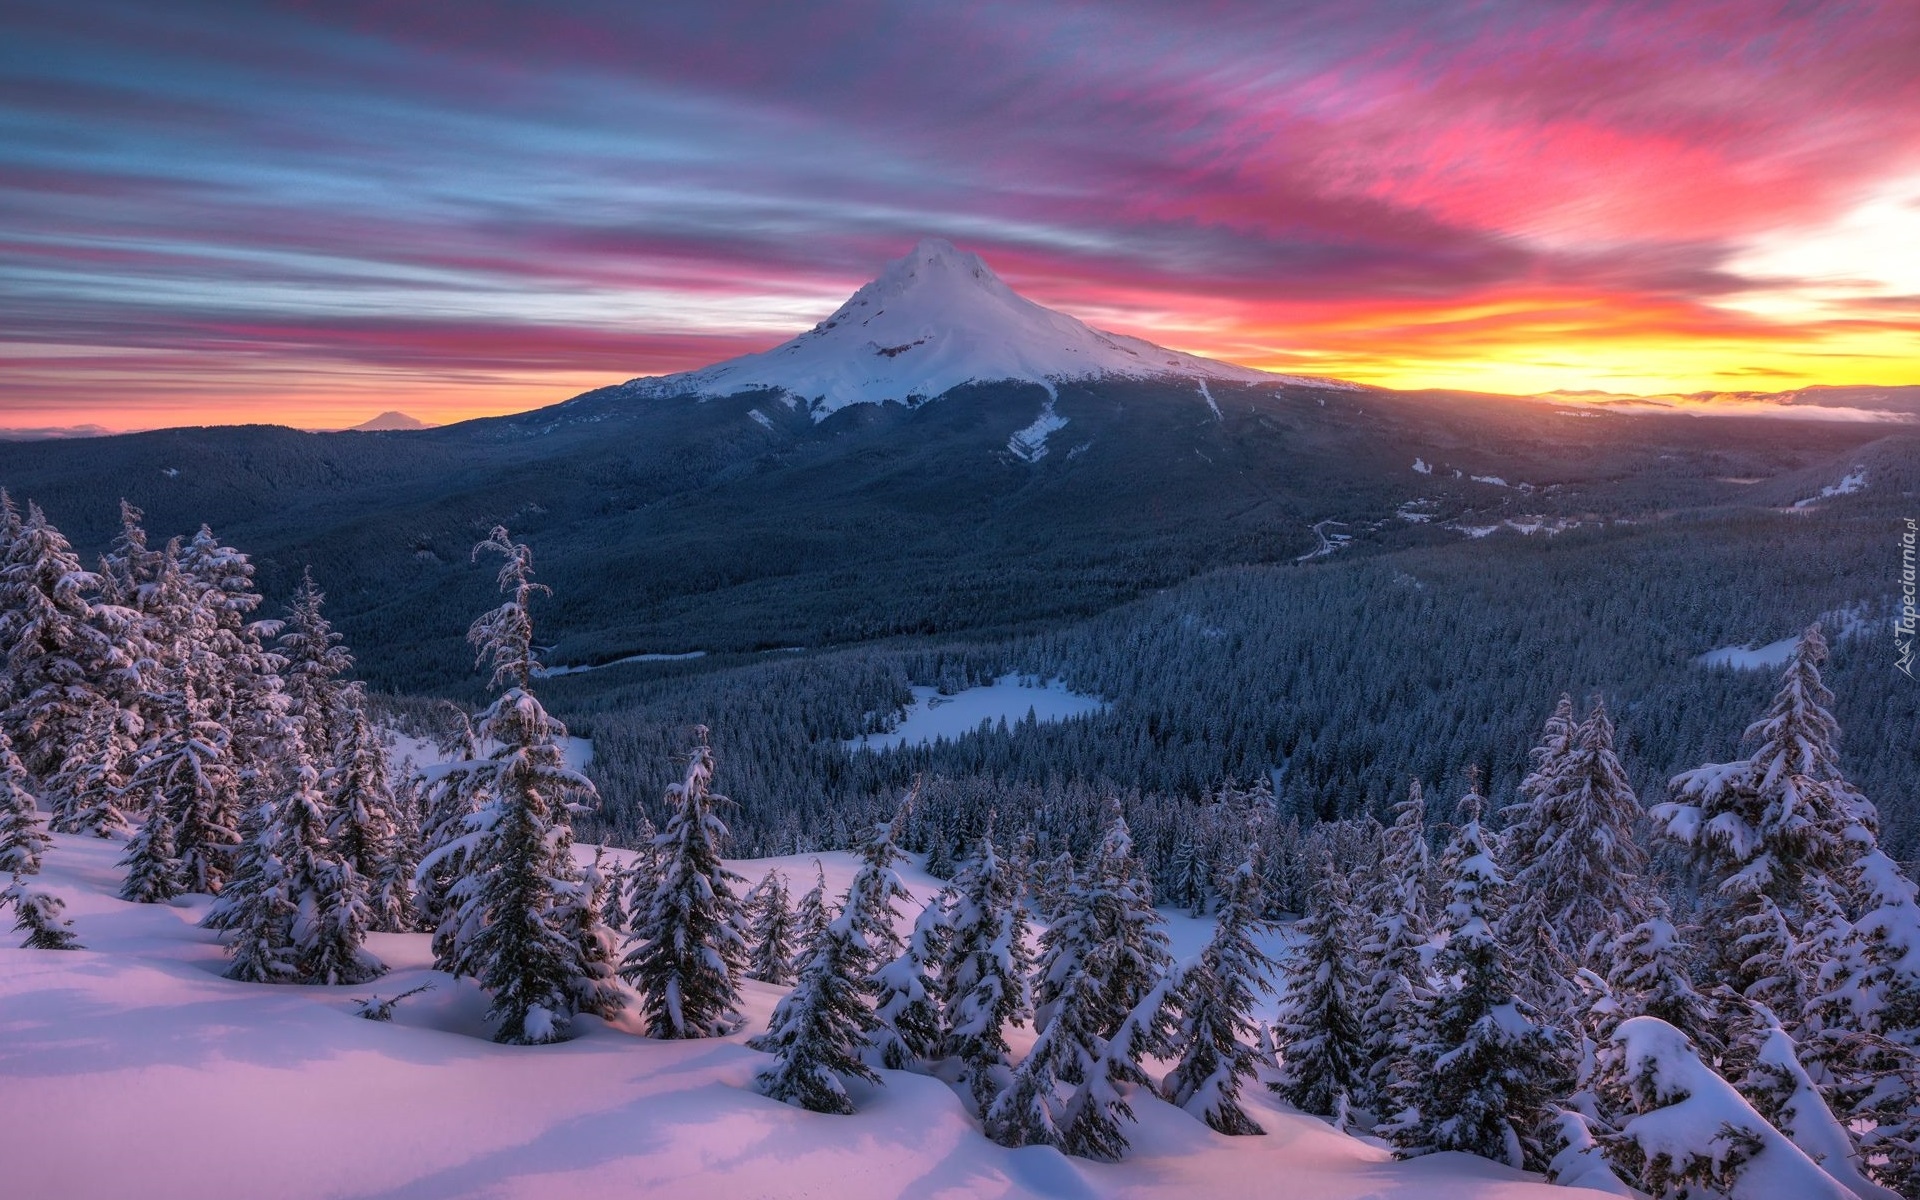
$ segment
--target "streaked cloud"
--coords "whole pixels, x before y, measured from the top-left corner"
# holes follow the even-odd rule
[[[1806,4],[1737,2],[1273,5],[1267,3],[668,5],[124,4],[20,0],[0,23],[0,423],[15,426],[271,419],[342,425],[395,406],[433,420],[530,407],[590,386],[761,348],[813,322],[921,234],[941,234],[983,252],[1017,288],[1096,323],[1237,361],[1403,386],[1691,391],[1707,387],[1920,380],[1920,283],[1911,274],[1920,209],[1920,10],[1902,0]]]

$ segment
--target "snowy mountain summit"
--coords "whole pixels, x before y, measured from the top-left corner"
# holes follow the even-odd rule
[[[1009,288],[978,255],[929,237],[864,286],[824,322],[777,347],[683,374],[634,380],[630,386],[654,394],[730,395],[758,389],[780,389],[788,406],[803,405],[816,420],[849,405],[864,402],[918,403],[970,382],[1023,381],[1050,387],[1053,381],[1107,376],[1329,386],[1331,381],[1279,375],[1167,349],[1141,339],[1098,331],[1073,317],[1032,302]]]

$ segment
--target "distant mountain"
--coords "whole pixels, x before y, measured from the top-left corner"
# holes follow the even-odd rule
[[[91,438],[109,436],[115,432],[95,424],[49,427],[0,427],[0,441],[30,441],[60,439]]]
[[[1714,391],[1641,395],[1589,390],[1561,390],[1543,394],[1536,398],[1552,402],[1582,404],[1632,411],[1662,411],[1712,416],[1769,416],[1779,418],[1909,422],[1920,419],[1920,385],[1816,385],[1780,392],[1740,391]]]
[[[1405,393],[1255,371],[1104,333],[1017,296],[974,255],[927,241],[855,294],[835,315],[781,347],[696,371],[602,388],[541,410],[382,437],[253,426],[167,430],[72,443],[0,444],[0,485],[37,502],[90,555],[112,540],[121,497],[141,507],[159,538],[209,523],[225,540],[254,554],[262,587],[277,604],[310,564],[365,672],[378,686],[442,690],[473,678],[463,630],[494,599],[491,574],[471,566],[471,545],[496,523],[529,542],[555,595],[538,616],[553,667],[706,651],[708,658],[646,667],[652,672],[709,669],[736,653],[928,635],[988,636],[1052,628],[1226,565],[1324,560],[1544,530],[1656,521],[1718,509],[1860,508],[1897,502],[1920,455],[1912,427],[1843,421],[1700,420],[1644,410],[1437,391]],[[566,677],[596,685],[633,669]]]
[[[775,391],[788,408],[801,408],[817,421],[854,403],[915,403],[939,397],[964,384],[1027,382],[1049,387],[1058,381],[1100,378],[1207,380],[1348,388],[1338,381],[1279,375],[1171,350],[1140,339],[1096,330],[1073,317],[1040,305],[1012,291],[979,256],[939,239],[926,239],[857,292],[823,323],[778,346],[691,372],[632,381],[630,390],[651,395],[692,394],[719,398],[750,391]]]
[[[348,428],[348,432],[394,431],[422,430],[433,427],[429,424],[402,412],[390,410],[382,413],[360,424]]]

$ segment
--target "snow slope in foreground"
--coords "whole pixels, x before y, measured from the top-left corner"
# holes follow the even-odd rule
[[[1131,1157],[1116,1166],[1067,1159],[1048,1147],[1008,1151],[983,1139],[952,1089],[928,1076],[887,1072],[885,1088],[854,1087],[859,1114],[849,1117],[815,1115],[759,1097],[751,1079],[766,1058],[741,1043],[764,1025],[779,991],[746,983],[747,1031],[726,1040],[668,1043],[641,1037],[630,1017],[614,1025],[583,1017],[576,1041],[551,1047],[499,1047],[483,1039],[481,993],[431,970],[427,936],[375,934],[369,945],[394,971],[369,987],[279,987],[228,982],[212,935],[195,927],[206,898],[148,907],[114,900],[122,844],[59,837],[39,883],[65,900],[86,952],[0,950],[0,1155],[8,1200],[198,1200],[217,1195],[253,1200],[642,1197],[1112,1197],[1265,1196],[1312,1200],[1376,1197],[1570,1200],[1589,1193],[1556,1188],[1482,1160],[1451,1154],[1405,1163],[1259,1095],[1252,1104],[1271,1136],[1229,1139],[1144,1094]],[[391,1025],[354,1018],[351,999],[429,983],[436,989],[405,1002]],[[1172,920],[1177,950],[1189,954],[1205,935],[1204,922]],[[800,892],[811,884],[813,856],[778,860]],[[851,860],[822,854],[831,886],[845,887]],[[909,872],[917,897],[931,895],[933,881]],[[755,880],[770,863],[740,863]]]

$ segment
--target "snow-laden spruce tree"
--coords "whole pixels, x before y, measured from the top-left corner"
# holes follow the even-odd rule
[[[1133,1119],[1123,1088],[1148,1084],[1140,1059],[1165,1051],[1163,1004],[1168,989],[1170,957],[1161,920],[1154,910],[1125,820],[1111,809],[1111,822],[1097,852],[1068,895],[1064,911],[1043,934],[1036,995],[1037,1040],[985,1115],[987,1136],[1005,1146],[1053,1144],[1069,1155],[1117,1161],[1128,1144],[1120,1122]]]
[[[160,795],[156,793],[148,797],[148,816],[130,840],[126,851],[118,863],[126,872],[118,894],[121,899],[137,903],[163,903],[189,890],[184,868],[177,854],[171,813]]]
[[[467,713],[447,702],[438,710],[444,721],[435,745],[444,761],[427,772],[423,786],[424,812],[419,833],[420,857],[413,879],[414,902],[422,924],[433,932],[436,969],[447,969],[452,950],[451,889],[464,872],[470,821],[488,800],[487,785],[492,777],[492,763],[481,753],[479,738]]]
[[[841,911],[853,934],[852,949],[861,970],[862,988],[872,1004],[878,1024],[869,1037],[869,1061],[897,1069],[930,1057],[938,1034],[938,1019],[932,1005],[925,946],[917,953],[898,935],[899,902],[913,899],[896,869],[906,856],[897,844],[911,812],[914,795],[909,793],[890,821],[871,824],[856,832],[853,851],[860,860]]]
[[[1061,998],[1068,963],[1083,962],[1088,975],[1098,982],[1096,1010],[1091,1014],[1091,1028],[1102,1038],[1111,1037],[1137,1005],[1159,985],[1172,961],[1163,920],[1154,908],[1144,869],[1135,855],[1132,835],[1116,805],[1109,809],[1109,824],[1090,862],[1068,893],[1066,912],[1041,935],[1042,954],[1034,996],[1037,1020],[1043,1022]]]
[[[160,624],[173,631],[162,660],[143,674],[149,707],[154,714],[128,793],[143,800],[149,813],[163,810],[182,888],[191,892],[218,893],[229,873],[234,847],[239,844],[245,774],[236,758],[231,727],[226,720],[225,669],[216,644],[213,608],[200,602],[197,583],[182,570],[177,544],[172,543],[150,592],[150,610]]]
[[[504,561],[497,579],[507,601],[475,621],[468,634],[482,664],[490,664],[497,697],[478,722],[477,738],[494,749],[473,771],[475,795],[485,801],[466,821],[466,832],[434,852],[437,857],[458,855],[462,871],[446,895],[451,910],[443,924],[447,966],[455,974],[473,977],[490,996],[488,1019],[496,1022],[495,1041],[534,1045],[563,1039],[581,996],[601,991],[601,969],[584,953],[582,925],[598,918],[581,912],[582,880],[572,856],[571,814],[597,795],[591,782],[564,762],[565,726],[549,715],[530,690],[539,666],[532,643],[531,599],[546,588],[532,581],[532,551],[498,526],[473,552],[499,554]],[[422,873],[437,865],[432,856],[422,862]]]
[[[21,948],[30,949],[70,950],[85,949],[78,942],[70,921],[60,916],[65,907],[64,901],[47,892],[29,889],[21,878],[15,876],[6,890],[0,893],[0,908],[12,905],[16,919],[13,931],[27,933]]]
[[[368,918],[365,882],[327,839],[328,814],[318,774],[302,755],[291,767],[292,778],[280,799],[262,807],[257,820],[250,822],[252,838],[230,883],[208,915],[207,924],[223,930],[231,959],[228,977],[262,983],[355,984],[374,978],[386,970],[364,947]]]
[[[1517,951],[1531,949],[1530,935],[1536,931],[1548,933],[1558,963],[1523,971],[1537,1002],[1564,1006],[1571,993],[1554,996],[1539,994],[1541,985],[1566,976],[1558,964],[1602,969],[1606,948],[1622,929],[1635,925],[1646,916],[1645,856],[1635,841],[1634,828],[1644,815],[1613,746],[1614,727],[1602,701],[1596,697],[1587,717],[1574,729],[1565,747],[1541,760],[1551,764],[1551,773],[1538,769],[1528,779],[1523,802],[1509,807],[1511,827],[1501,843],[1511,877],[1506,943]]]
[[[1860,1143],[1873,1173],[1882,1184],[1904,1195],[1920,1194],[1920,905],[1915,884],[1874,842],[1864,840],[1852,874],[1862,910],[1854,925],[1858,941],[1857,965],[1846,985],[1848,997],[1844,1008],[1829,1002],[1826,1009],[1840,1013],[1837,1047],[1823,1049],[1843,1077],[1842,1112],[1866,1128]]]
[[[194,612],[190,621],[173,623],[172,628],[197,642],[183,653],[203,660],[201,698],[226,734],[225,750],[239,790],[238,803],[242,808],[276,800],[282,781],[280,763],[290,728],[286,720],[287,700],[279,671],[282,661],[265,643],[278,630],[278,622],[253,622],[248,619],[263,600],[253,585],[254,568],[246,554],[219,541],[205,524],[178,552],[178,567],[185,577]],[[181,828],[184,853],[188,835],[184,824]]]
[[[1543,727],[1539,738],[1529,752],[1530,768],[1517,787],[1515,800],[1500,811],[1499,816],[1504,828],[1504,839],[1511,848],[1534,847],[1547,838],[1546,820],[1555,812],[1550,798],[1561,788],[1561,777],[1574,750],[1580,723],[1575,714],[1571,695],[1563,693]],[[1510,849],[1517,859],[1530,855],[1530,850]]]
[[[16,753],[4,729],[0,727],[0,874],[23,876],[39,873],[42,858],[51,841],[38,808],[27,771]]]
[[[1460,824],[1441,860],[1451,897],[1443,923],[1445,941],[1434,962],[1444,982],[1429,1009],[1421,1040],[1411,1055],[1414,1104],[1394,1118],[1386,1130],[1404,1156],[1461,1150],[1520,1168],[1540,1170],[1548,1164],[1544,1139],[1556,1116],[1551,1103],[1563,1081],[1556,1040],[1529,1004],[1515,993],[1512,968],[1498,936],[1506,886],[1488,835],[1481,824],[1482,801],[1476,785],[1460,804]]]
[[[1167,875],[1168,885],[1165,901],[1198,917],[1204,914],[1208,893],[1208,882],[1205,860],[1191,840],[1184,838],[1177,843],[1169,865]]]
[[[337,741],[347,732],[352,708],[347,678],[354,660],[324,612],[325,597],[307,568],[288,607],[275,648],[282,661],[280,671],[287,699],[287,716],[311,761],[325,768],[335,762]]]
[[[1623,1021],[1614,1034],[1615,1054],[1609,1056],[1608,1092],[1620,1096],[1627,1115],[1619,1131],[1600,1137],[1609,1160],[1623,1177],[1656,1200],[1678,1200],[1701,1195],[1718,1195],[1733,1200],[1858,1200],[1855,1193],[1838,1182],[1761,1116],[1732,1086],[1706,1065],[1684,1035],[1656,1017],[1642,1016]]]
[[[1735,1000],[1739,1011],[1731,1023],[1734,1043],[1722,1065],[1730,1082],[1760,1115],[1833,1178],[1864,1200],[1899,1200],[1895,1193],[1867,1178],[1854,1134],[1832,1112],[1801,1059],[1797,1043],[1765,1005]]]
[[[1433,950],[1428,898],[1432,888],[1432,867],[1426,835],[1426,802],[1418,779],[1411,781],[1406,797],[1395,805],[1393,824],[1387,828],[1373,884],[1357,904],[1358,959],[1366,973],[1362,983],[1360,1016],[1367,1073],[1362,1095],[1375,1110],[1387,1110],[1391,1097],[1404,1083],[1396,1068],[1406,1060],[1434,990],[1430,961]]]
[[[1077,866],[1070,850],[1063,850],[1050,859],[1035,862],[1033,873],[1033,881],[1030,889],[1034,911],[1045,920],[1051,920],[1062,910],[1065,900],[1077,877]]]
[[[1280,1074],[1268,1085],[1299,1110],[1326,1117],[1342,1113],[1365,1089],[1369,1065],[1363,1014],[1365,984],[1352,954],[1357,920],[1346,879],[1327,856],[1309,896],[1307,912],[1294,926],[1295,945],[1281,961],[1282,999],[1274,1030],[1281,1058]]]
[[[625,873],[625,890],[626,924],[615,927],[629,932],[645,915],[661,878],[661,864],[657,845],[659,832],[648,815],[643,812],[638,815],[632,836],[634,853]]]
[[[784,987],[793,981],[795,918],[784,874],[771,868],[749,895],[750,919],[747,926],[747,978]]]
[[[941,897],[935,896],[924,905],[899,953],[872,971],[866,981],[878,1027],[869,1035],[868,1061],[890,1070],[910,1069],[930,1063],[942,1044],[942,1014],[938,999],[939,985],[933,974],[946,940],[946,916]]]
[[[631,920],[627,906],[632,884],[631,871],[616,861],[609,861],[605,867],[607,886],[606,896],[602,908],[602,917],[608,928],[622,939],[631,929]]]
[[[735,974],[747,953],[735,920],[739,902],[734,889],[745,880],[722,865],[722,848],[729,833],[716,808],[727,801],[710,790],[714,761],[706,726],[696,726],[685,777],[666,791],[673,815],[654,843],[660,879],[643,913],[636,913],[632,948],[620,965],[619,975],[640,992],[649,1034],[660,1039],[724,1036],[740,1025]]]
[[[1004,1083],[1011,1053],[1006,1030],[1022,1025],[1031,1008],[1027,980],[1033,968],[1026,913],[1014,875],[998,856],[990,836],[983,838],[954,883],[950,908],[945,912],[946,935],[938,979],[942,1008],[941,1055],[959,1061],[977,1112],[985,1113]]]
[[[337,853],[368,884],[371,927],[388,933],[410,929],[414,919],[410,872],[403,860],[409,856],[395,818],[396,805],[384,741],[366,713],[364,698],[357,688],[343,688],[338,715],[342,725],[330,738],[328,766],[323,770],[323,783],[331,816],[328,835]]]
[[[852,851],[860,861],[841,911],[851,916],[856,952],[864,956],[863,963],[869,973],[898,955],[904,944],[896,926],[901,915],[896,904],[913,899],[896,869],[907,857],[897,844],[915,796],[909,794],[889,821],[868,824],[855,831]]]
[[[113,694],[102,692],[83,719],[84,736],[70,747],[58,770],[47,780],[44,791],[55,814],[54,827],[62,832],[80,833],[104,839],[126,832],[128,825],[123,809],[132,772],[137,768],[142,726],[138,713],[122,707]]]
[[[1702,766],[1672,779],[1670,800],[1651,809],[1656,831],[1685,848],[1703,874],[1710,908],[1702,927],[1715,936],[1715,974],[1781,1011],[1782,987],[1805,993],[1812,985],[1804,980],[1769,983],[1778,965],[1789,960],[1813,912],[1818,895],[1847,863],[1847,829],[1867,818],[1860,798],[1839,771],[1836,746],[1839,729],[1826,707],[1833,701],[1818,672],[1828,653],[1818,624],[1807,629],[1790,659],[1768,712],[1745,731],[1755,753],[1740,761]]]
[[[88,598],[102,585],[99,575],[85,570],[67,540],[37,506],[29,503],[27,514],[9,543],[4,562],[0,562],[0,652],[4,652],[0,722],[30,774],[38,781],[54,776],[73,748],[87,737],[94,709],[103,702],[102,681],[131,667],[106,625],[119,623],[111,611]],[[64,805],[53,812],[54,829],[65,830],[68,814]]]
[[[1682,1032],[1701,1052],[1714,1057],[1724,1048],[1719,1039],[1721,1020],[1712,1001],[1695,987],[1691,949],[1673,922],[1665,902],[1656,897],[1649,900],[1647,917],[1614,938],[1605,977],[1615,1010],[1595,1033],[1599,1044],[1607,1043],[1618,1020],[1636,1016],[1654,1016]]]
[[[750,1040],[751,1047],[774,1055],[775,1062],[758,1073],[755,1080],[763,1093],[774,1099],[821,1113],[851,1114],[854,1109],[843,1082],[851,1078],[879,1084],[880,1076],[865,1062],[864,1053],[878,1023],[864,996],[864,958],[855,907],[851,900],[819,936],[792,991],[776,1006],[768,1031]]]
[[[1251,857],[1231,875],[1221,896],[1216,929],[1211,939],[1171,993],[1178,1016],[1171,1039],[1180,1059],[1163,1082],[1162,1094],[1218,1132],[1230,1135],[1257,1135],[1266,1132],[1240,1105],[1240,1092],[1246,1082],[1255,1078],[1259,1058],[1247,1039],[1254,1031],[1255,988],[1267,989],[1275,964],[1255,940],[1272,926],[1259,916],[1259,884]]]
[[[796,973],[810,958],[816,943],[837,914],[828,898],[823,868],[819,860],[815,860],[816,879],[813,887],[803,895],[796,909],[794,960]]]
[[[571,987],[570,998],[574,1010],[609,1020],[625,1009],[626,998],[617,981],[619,936],[606,920],[606,904],[617,879],[605,862],[603,849],[596,847],[594,860],[568,886],[556,889],[555,922],[573,938],[579,954],[580,969]]]

